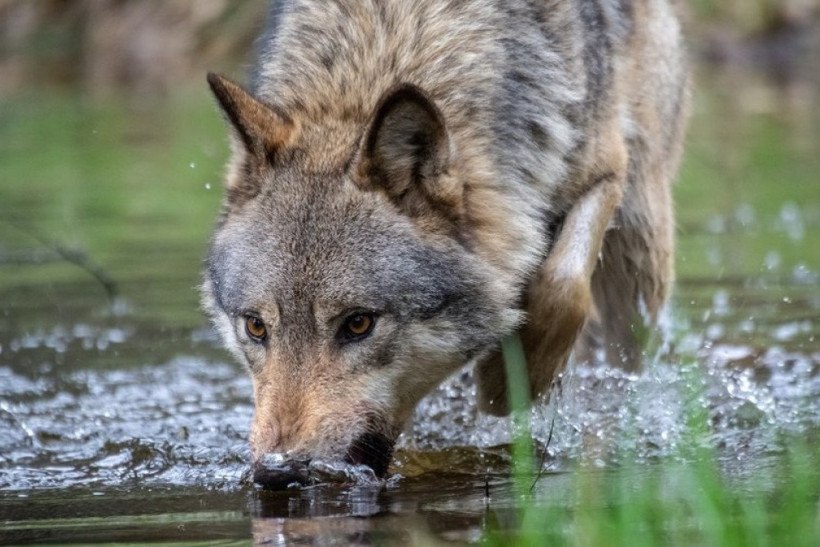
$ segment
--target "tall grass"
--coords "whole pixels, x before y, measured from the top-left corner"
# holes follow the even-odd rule
[[[533,446],[530,428],[530,400],[529,383],[526,366],[526,360],[521,339],[517,334],[505,338],[502,342],[502,352],[507,380],[508,401],[511,414],[513,429],[513,473],[516,480],[522,483],[518,486],[524,486],[524,481],[530,480],[534,469],[533,452]]]
[[[648,464],[627,454],[621,460],[628,463],[617,468],[603,469],[581,465],[573,472],[574,492],[571,501],[551,499],[548,488],[531,488],[538,477],[533,466],[533,445],[530,435],[525,359],[517,338],[509,338],[502,346],[508,378],[508,394],[512,409],[515,438],[513,446],[513,480],[519,503],[512,521],[488,505],[488,527],[482,541],[488,545],[650,546],[654,545],[771,546],[820,546],[820,451],[813,435],[783,437],[773,453],[741,463],[717,450],[709,442],[708,414],[697,401],[700,383],[695,372],[685,383],[691,405],[686,414],[687,428],[684,445],[678,455]],[[741,468],[746,470],[742,476],[733,476]]]
[[[662,462],[647,468],[631,468],[606,471],[583,469],[576,471],[576,498],[574,503],[561,505],[549,502],[548,496],[534,496],[520,508],[517,526],[505,529],[494,527],[485,534],[484,543],[490,545],[519,545],[638,546],[647,545],[782,546],[817,546],[820,533],[818,453],[802,444],[790,449],[775,472],[775,477],[731,481],[723,475],[716,459],[707,458],[687,463]]]

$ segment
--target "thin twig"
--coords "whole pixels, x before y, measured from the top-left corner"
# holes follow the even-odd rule
[[[552,438],[555,421],[554,415],[551,422],[551,426],[549,431],[548,438],[541,455],[541,459],[539,465],[538,473],[531,486],[530,491],[531,493],[533,491],[538,481],[542,476],[544,467],[548,453],[549,446]]]
[[[555,411],[554,409],[550,429],[548,434],[548,438],[542,452],[539,466],[538,473],[533,482],[530,489],[531,494],[537,483],[543,475],[544,464],[545,464],[548,451],[553,435],[555,420]],[[558,388],[558,383],[556,378],[553,378],[550,387],[549,394],[549,398],[552,399]]]
[[[5,221],[5,222],[24,234],[30,237],[51,250],[58,255],[64,260],[79,267],[94,277],[103,287],[110,301],[113,302],[119,294],[117,284],[109,274],[98,264],[91,260],[89,256],[81,250],[67,247],[48,238],[33,226],[27,226],[11,221]]]

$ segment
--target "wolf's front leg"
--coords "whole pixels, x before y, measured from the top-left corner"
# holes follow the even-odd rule
[[[532,398],[548,390],[555,373],[565,365],[592,306],[591,280],[602,246],[605,233],[622,198],[625,175],[622,171],[611,171],[595,177],[593,185],[575,204],[569,212],[548,256],[531,282],[526,296],[527,322],[520,331],[525,350]],[[506,376],[500,354],[495,354],[476,366],[480,409],[491,414],[504,415],[508,413]]]

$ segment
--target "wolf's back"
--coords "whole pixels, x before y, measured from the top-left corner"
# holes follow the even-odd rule
[[[503,254],[513,277],[527,277],[548,244],[544,229],[587,189],[585,175],[602,126],[619,117],[624,130],[645,139],[634,153],[643,157],[665,154],[675,158],[679,149],[686,77],[677,21],[667,0],[276,0],[272,5],[253,69],[253,91],[261,98],[302,120],[308,134],[305,161],[308,168],[330,170],[348,162],[380,97],[397,84],[411,83],[426,91],[443,112],[453,147],[468,181],[479,246],[485,241],[488,253]],[[646,149],[657,137],[664,142],[655,149]]]

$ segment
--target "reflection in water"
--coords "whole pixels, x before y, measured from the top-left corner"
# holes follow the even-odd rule
[[[247,434],[253,408],[249,378],[218,346],[197,309],[197,283],[205,235],[218,207],[217,177],[223,161],[220,120],[205,100],[150,108],[163,122],[115,106],[108,110],[70,99],[40,103],[21,98],[13,111],[0,109],[0,221],[25,219],[53,240],[82,251],[116,281],[119,295],[112,305],[94,277],[16,229],[0,223],[0,509],[4,522],[0,541],[89,541],[102,532],[111,540],[253,538],[260,542],[429,543],[435,539],[475,541],[492,522],[512,525],[519,498],[508,478],[508,421],[477,414],[470,372],[460,372],[422,403],[401,439],[386,486],[316,486],[298,491],[258,492],[242,482],[248,461]],[[576,502],[576,467],[623,477],[628,467],[648,468],[660,462],[685,460],[701,442],[717,450],[727,475],[749,478],[776,465],[782,434],[815,435],[820,424],[820,292],[820,247],[808,244],[820,238],[816,142],[820,129],[815,86],[785,94],[755,78],[705,74],[709,92],[696,95],[696,116],[677,196],[680,228],[677,289],[666,338],[651,343],[645,372],[633,375],[607,368],[576,367],[563,374],[560,391],[533,410],[533,430],[543,454],[544,474],[533,489],[538,498],[565,508]],[[705,438],[693,439],[686,420],[695,412],[705,415]],[[35,154],[48,130],[50,154]]]
[[[356,517],[368,517],[390,512],[385,490],[380,486],[373,486],[342,488],[331,486],[318,486],[281,492],[261,491],[257,494],[253,510],[254,516],[262,519],[275,518],[292,518],[331,517],[348,515]]]
[[[385,488],[363,487],[342,488],[325,486],[287,492],[261,492],[256,495],[251,511],[253,516],[252,530],[255,542],[291,543],[295,542],[320,543],[340,540],[356,544],[365,544],[400,541],[419,544],[430,543],[432,536],[451,540],[474,541],[479,538],[484,526],[488,500],[484,496],[484,482],[462,476],[456,477],[443,475],[434,482],[423,480],[408,480],[399,485]],[[501,498],[510,498],[509,484],[502,482],[492,486]]]

